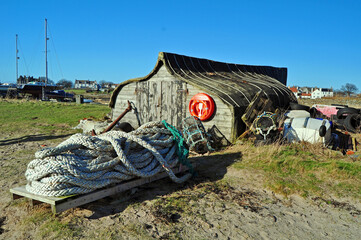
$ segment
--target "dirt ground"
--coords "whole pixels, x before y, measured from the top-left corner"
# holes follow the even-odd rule
[[[232,150],[225,153],[192,158],[198,163],[197,171],[198,175],[186,183],[179,185],[165,179],[133,189],[124,193],[102,199],[64,212],[55,217],[51,214],[49,206],[42,204],[32,208],[26,199],[12,200],[8,189],[26,184],[24,173],[27,165],[34,157],[34,153],[45,145],[49,147],[54,146],[69,137],[60,135],[49,137],[24,132],[22,136],[0,136],[0,187],[0,239],[360,239],[361,229],[361,205],[359,200],[327,198],[305,198],[295,195],[285,198],[265,189],[262,181],[263,175],[257,171],[233,169],[230,165],[242,159],[242,153]]]

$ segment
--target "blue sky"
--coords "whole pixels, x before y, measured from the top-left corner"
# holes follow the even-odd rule
[[[255,65],[264,65],[288,68],[288,85],[330,87],[337,89],[346,83],[353,83],[361,90],[361,1],[320,1],[316,0],[290,1],[215,1],[211,0],[205,1],[135,1],[90,1],[73,0],[51,1],[32,1],[0,0],[0,82],[15,82],[16,77],[15,64],[15,35],[19,34],[19,75],[30,75],[36,77],[45,76],[44,37],[44,19],[48,18],[48,44],[49,78],[56,82],[63,78],[73,81],[77,79],[102,80],[119,83],[128,79],[147,75],[155,65],[158,53],[162,51],[233,63]]]

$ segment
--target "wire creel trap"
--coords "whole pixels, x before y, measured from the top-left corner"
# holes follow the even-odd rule
[[[263,136],[264,140],[265,140],[271,137],[270,134],[272,132],[277,130],[277,114],[270,112],[264,112],[256,118],[253,123],[253,129],[255,129],[255,132],[260,135]]]
[[[194,151],[201,154],[205,153],[209,151],[214,151],[214,150],[211,146],[208,135],[204,128],[203,124],[199,118],[194,116],[191,116],[186,118],[182,120],[183,126],[183,135],[188,145],[190,150]]]

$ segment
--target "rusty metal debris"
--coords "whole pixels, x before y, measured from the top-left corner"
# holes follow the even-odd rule
[[[112,122],[103,132],[100,133],[104,133],[109,131],[114,128],[114,127],[128,112],[132,110],[132,107],[130,101],[128,101],[128,106],[124,111],[123,113],[119,115],[119,117]],[[94,136],[96,135],[96,133],[94,129],[93,128],[91,135]]]

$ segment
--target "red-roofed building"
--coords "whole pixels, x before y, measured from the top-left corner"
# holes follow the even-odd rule
[[[300,96],[300,98],[311,98],[311,93],[301,93]]]
[[[289,87],[289,88],[293,93],[296,97],[297,98],[299,98],[300,92],[298,87],[294,86],[293,87]]]

